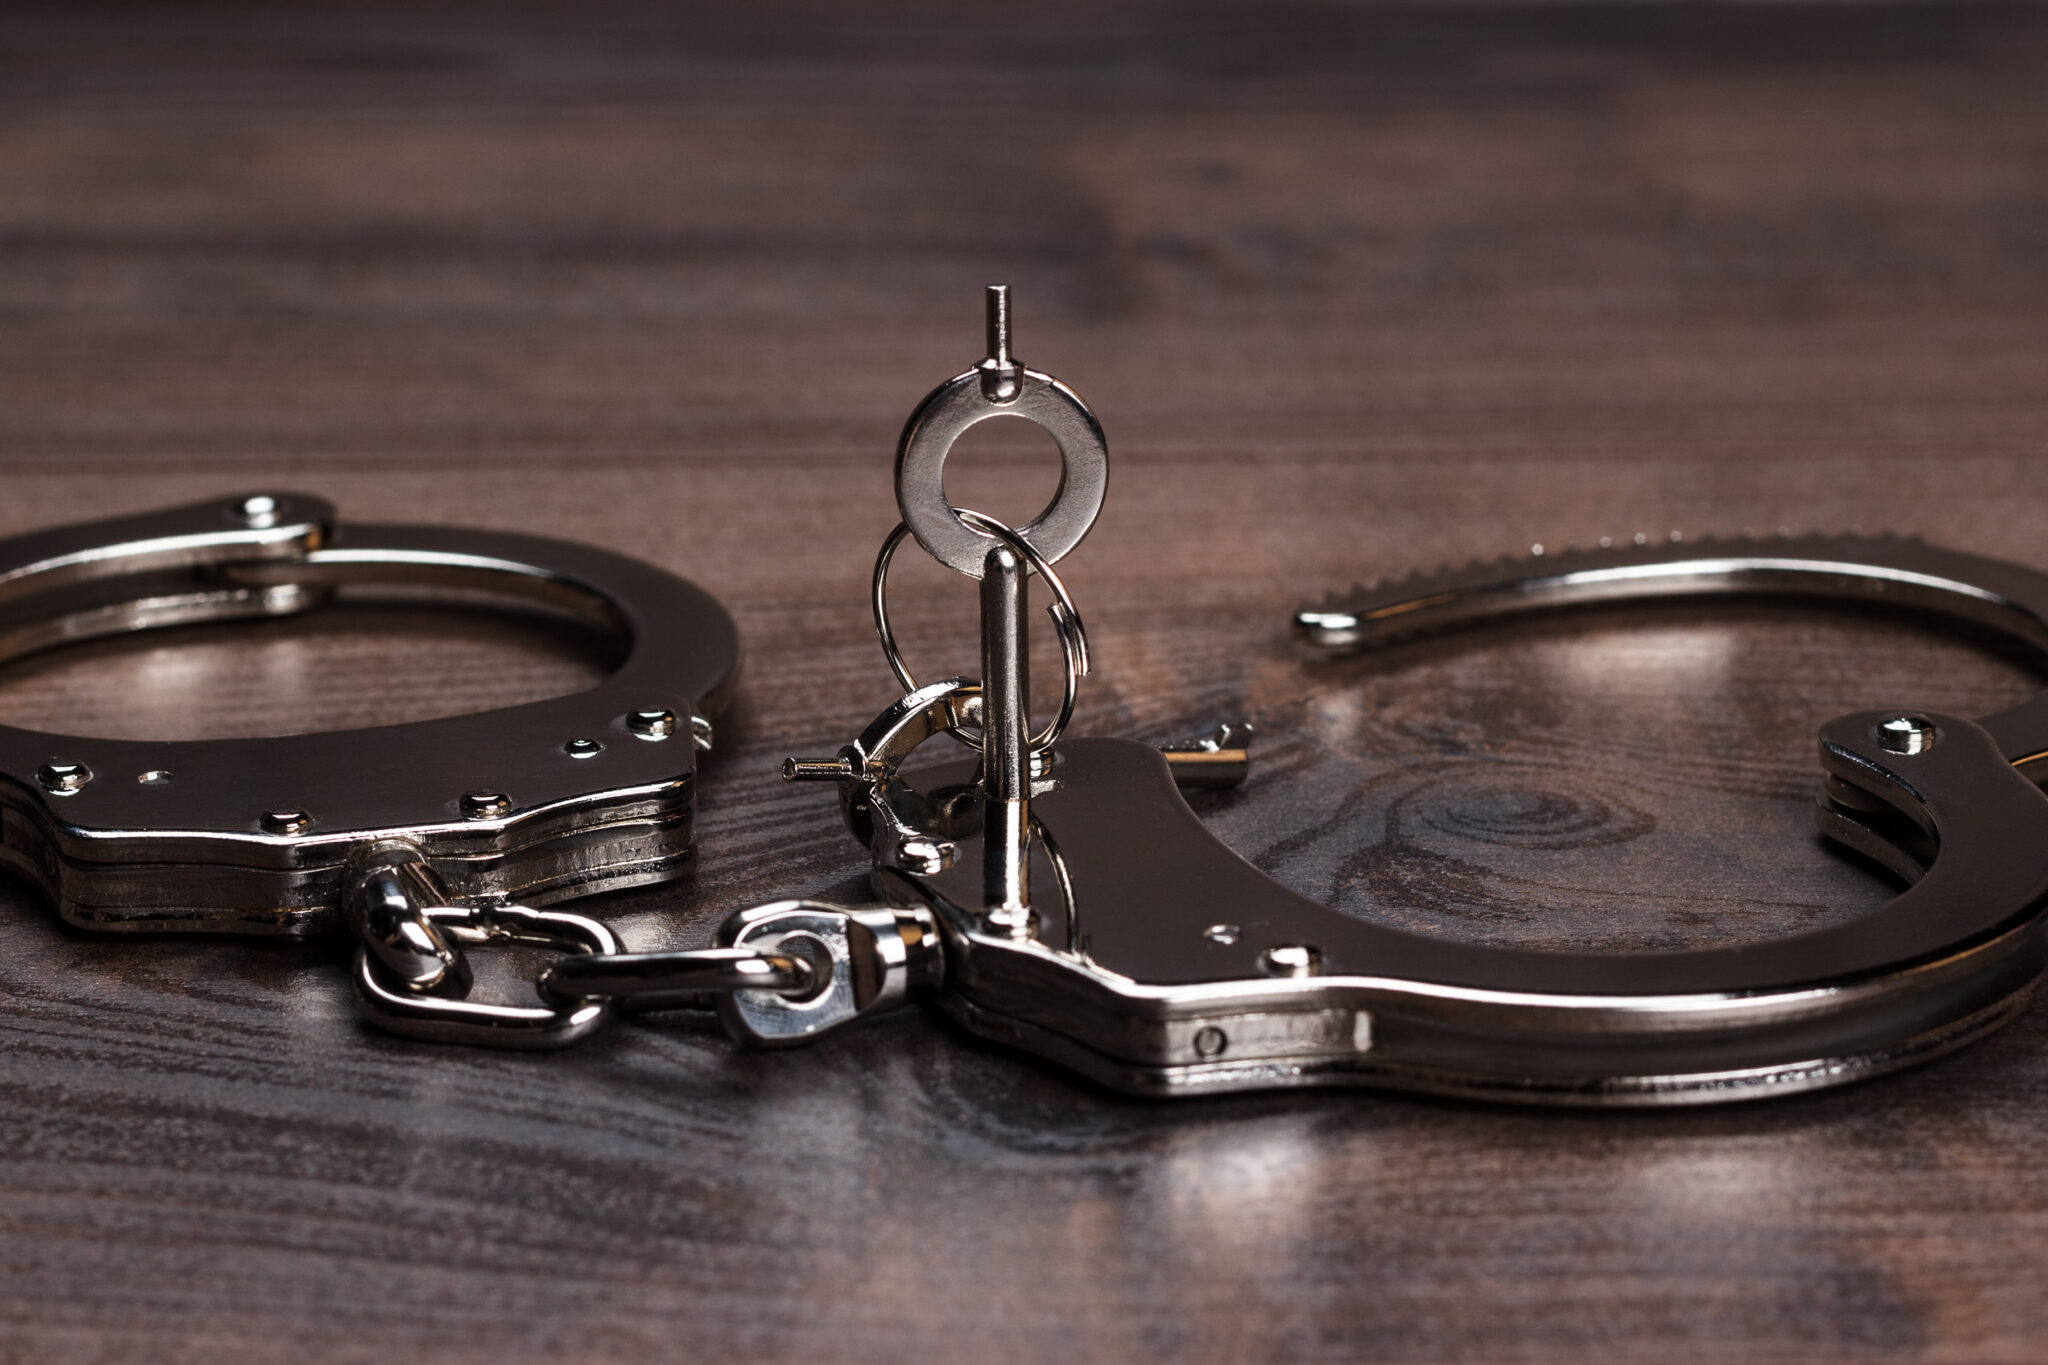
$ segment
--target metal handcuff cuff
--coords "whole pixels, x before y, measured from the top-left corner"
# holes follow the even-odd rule
[[[617,555],[535,538],[412,528],[334,527],[318,499],[262,495],[0,544],[0,602],[30,618],[0,633],[0,655],[140,626],[300,611],[343,582],[394,579],[509,591],[605,625],[629,642],[624,664],[596,691],[484,715],[345,733],[168,745],[88,740],[0,729],[0,848],[78,925],[307,934],[345,920],[362,940],[354,980],[365,1015],[388,1029],[449,1041],[552,1047],[584,1035],[616,1008],[714,1007],[737,1040],[769,1046],[811,1041],[853,1020],[925,995],[972,1033],[1039,1054],[1113,1088],[1156,1096],[1344,1083],[1533,1102],[1640,1105],[1737,1099],[1824,1087],[1938,1056],[2011,1018],[2048,962],[2048,796],[2048,696],[1977,722],[1924,712],[1867,712],[1822,727],[1820,829],[1911,884],[1875,913],[1758,944],[1676,952],[1577,954],[1454,943],[1360,921],[1285,889],[1210,836],[1176,788],[1233,784],[1247,772],[1246,730],[1229,726],[1181,747],[1062,735],[1088,662],[1085,630],[1052,566],[1089,531],[1107,488],[1102,429],[1073,391],[1010,356],[1007,293],[989,295],[989,359],[934,390],[907,423],[896,463],[903,524],[885,543],[873,585],[877,628],[905,694],[832,759],[790,759],[786,777],[836,782],[849,828],[871,853],[878,908],[786,900],[733,914],[709,950],[627,954],[597,920],[531,906],[676,875],[689,859],[694,746],[733,684],[739,649],[729,617],[692,585]],[[1334,654],[1551,607],[1726,593],[1838,598],[1941,613],[2048,650],[2048,574],[1905,540],[1783,536],[1726,543],[1638,543],[1447,572],[1353,592],[1296,613],[1296,634]],[[983,675],[918,685],[897,657],[884,599],[889,559],[907,535],[981,588]],[[1045,514],[1016,530],[945,502],[940,480],[951,443],[975,421],[1017,415],[1047,426],[1062,449],[1063,483]],[[571,953],[541,973],[542,1008],[471,1003],[462,943],[539,941]],[[1060,716],[1030,735],[1025,660],[1028,579],[1046,582],[1067,676]],[[941,732],[977,748],[980,758],[907,781],[904,760]]]
[[[2048,777],[2048,697],[1979,722],[1933,714],[1874,711],[1823,726],[1821,831],[1895,871],[1910,887],[1884,907],[1846,923],[1763,942],[1679,952],[1561,953],[1455,943],[1356,920],[1286,889],[1221,845],[1182,800],[1178,786],[1230,785],[1247,772],[1246,732],[1233,726],[1168,750],[1112,737],[1058,741],[1088,659],[1080,620],[1051,566],[1084,535],[1102,501],[1108,464],[1099,426],[1071,390],[1011,359],[1006,291],[989,292],[989,360],[939,387],[910,418],[899,447],[896,488],[905,523],[885,541],[873,581],[876,626],[905,695],[832,759],[790,759],[786,777],[837,782],[848,827],[870,851],[879,909],[786,901],[733,915],[715,951],[565,959],[542,978],[553,991],[681,999],[698,976],[747,955],[780,989],[722,989],[716,1002],[730,1033],[755,1044],[797,1043],[922,993],[972,1033],[1044,1056],[1115,1089],[1160,1096],[1327,1084],[1364,1084],[1519,1101],[1622,1105],[1690,1103],[1791,1093],[1883,1072],[1962,1045],[2012,1016],[2048,962],[2048,802],[2029,777]],[[1297,613],[1296,634],[1335,654],[1549,607],[1724,593],[1843,598],[1942,613],[2048,649],[2048,574],[1900,539],[1786,538],[1725,544],[1640,543],[1472,568],[1361,590]],[[906,534],[981,586],[983,677],[917,685],[896,656],[883,595],[890,558]],[[1015,531],[944,502],[939,475],[951,441],[971,423],[1007,412],[1046,424],[1062,449],[1062,488],[1041,518]],[[1025,583],[1044,579],[1067,662],[1067,695],[1057,722],[1030,737],[1024,680]],[[972,742],[981,759],[908,782],[901,765],[920,744],[943,731]]]
[[[430,527],[338,524],[323,498],[260,493],[0,541],[0,659],[91,637],[176,624],[288,615],[321,605],[344,585],[393,585],[510,597],[597,626],[621,646],[616,670],[594,690],[525,705],[410,724],[275,737],[149,742],[68,736],[0,726],[0,860],[41,888],[68,923],[95,930],[222,932],[307,937],[349,926],[361,943],[352,975],[364,1013],[387,1028],[420,1036],[518,1046],[556,1046],[587,1034],[613,1011],[605,1000],[508,1007],[469,1001],[468,944],[524,942],[588,954],[617,952],[617,939],[596,919],[536,906],[679,876],[691,862],[696,753],[735,684],[741,651],[732,618],[702,589],[647,564],[587,546],[516,534]]]

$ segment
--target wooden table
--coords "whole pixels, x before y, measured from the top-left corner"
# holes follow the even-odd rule
[[[1842,711],[1895,703],[1982,714],[2039,687],[2038,663],[1908,620],[1736,606],[1603,613],[1444,640],[1337,667],[1304,662],[1283,629],[1296,602],[1359,578],[1632,531],[1889,528],[2041,565],[2048,484],[2048,11],[2033,7],[1173,6],[519,8],[13,8],[0,23],[0,532],[276,486],[325,492],[352,518],[494,525],[604,543],[694,577],[732,604],[751,647],[746,685],[705,778],[696,880],[592,903],[637,947],[700,944],[730,908],[791,893],[861,898],[865,865],[826,792],[776,780],[781,755],[836,748],[890,697],[863,601],[900,420],[929,386],[979,357],[981,284],[1016,287],[1019,353],[1077,386],[1102,414],[1117,462],[1108,512],[1067,568],[1098,652],[1077,730],[1166,740],[1232,714],[1263,727],[1254,780],[1204,814],[1259,866],[1354,913],[1455,938],[1621,948],[1738,941],[1873,908],[1894,888],[1812,834],[1813,730]],[[1692,1112],[1527,1112],[1358,1091],[1158,1104],[1115,1098],[910,1010],[803,1052],[742,1054],[693,1016],[620,1027],[567,1055],[527,1056],[407,1044],[358,1025],[343,982],[344,946],[84,936],[11,881],[0,892],[0,1356],[10,1360],[1547,1360],[2040,1359],[2048,1317],[2048,1008],[1950,1060],[1832,1094]],[[260,629],[166,632],[26,659],[0,675],[9,722],[112,736],[177,738],[418,719],[575,689],[600,675],[582,643],[516,618],[366,603]],[[1014,517],[1051,489],[1049,446],[1028,430],[976,432],[955,464],[955,499]],[[972,671],[972,593],[933,565],[906,561],[898,607],[922,667]]]

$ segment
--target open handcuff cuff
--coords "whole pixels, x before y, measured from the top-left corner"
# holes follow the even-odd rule
[[[352,981],[365,1017],[394,1032],[443,1041],[546,1048],[582,1038],[618,1009],[714,1008],[735,1039],[772,1047],[810,1041],[855,1019],[926,996],[972,1033],[1043,1056],[1115,1089],[1158,1096],[1346,1083],[1531,1102],[1665,1105],[1790,1093],[1884,1072],[1962,1046],[2013,1016],[2048,963],[2048,694],[1980,721],[1910,710],[1851,714],[1821,727],[1820,830],[1908,883],[1892,902],[1855,920],[1762,942],[1686,951],[1582,954],[1453,942],[1356,920],[1284,888],[1208,834],[1178,788],[1233,785],[1247,773],[1248,726],[1174,746],[1063,735],[1089,662],[1082,619],[1052,566],[1086,536],[1105,498],[1108,460],[1101,428],[1078,395],[1010,356],[1007,291],[989,290],[989,359],[934,390],[906,424],[895,467],[903,524],[886,540],[873,577],[875,623],[904,695],[832,758],[788,760],[785,777],[836,782],[848,828],[871,852],[876,908],[787,900],[731,915],[711,949],[628,954],[598,919],[538,906],[679,876],[690,866],[697,754],[738,677],[739,637],[724,608],[695,585],[619,554],[537,537],[439,528],[341,525],[317,497],[264,493],[0,542],[0,658],[127,629],[302,612],[347,584],[395,584],[511,595],[600,627],[621,643],[618,668],[593,691],[485,713],[345,732],[171,743],[91,739],[0,727],[0,859],[44,890],[65,920],[88,929],[314,935],[347,926],[359,941]],[[1351,591],[1295,613],[1296,636],[1335,655],[1554,607],[1727,594],[1837,599],[1940,614],[2048,650],[2048,574],[1912,540],[1782,535],[1720,542],[1636,541],[1448,571]],[[983,675],[918,684],[898,656],[885,602],[890,559],[906,537],[980,586]],[[1019,415],[1050,430],[1062,452],[1061,488],[1042,516],[1016,529],[945,502],[942,471],[953,441],[978,420]],[[467,947],[532,943],[564,952],[541,973],[537,1006],[472,1002]],[[1061,712],[1032,735],[1026,682],[1030,579],[1045,583],[1066,674]],[[904,761],[943,732],[979,756],[906,780]]]

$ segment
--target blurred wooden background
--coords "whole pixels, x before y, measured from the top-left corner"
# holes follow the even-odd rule
[[[1914,622],[1784,608],[1617,612],[1421,645],[1343,666],[1307,666],[1284,638],[1291,606],[1356,578],[1631,531],[1891,528],[2040,565],[2048,486],[2048,9],[2032,6],[1336,5],[506,7],[9,5],[0,35],[0,532],[281,485],[328,493],[351,518],[493,525],[602,542],[693,576],[734,606],[752,650],[746,687],[705,778],[698,878],[593,904],[637,947],[700,943],[731,907],[791,893],[860,897],[865,865],[826,793],[773,778],[782,754],[835,748],[891,697],[863,606],[899,423],[926,389],[980,357],[979,286],[1014,285],[1020,355],[1077,386],[1103,416],[1116,462],[1108,511],[1066,570],[1098,647],[1078,729],[1164,739],[1239,714],[1265,729],[1254,782],[1204,812],[1247,857],[1346,910],[1452,937],[1621,947],[1736,940],[1870,909],[1892,888],[1811,835],[1814,726],[1839,712],[1896,702],[1978,714],[2040,686],[2038,664]],[[1157,1106],[1108,1096],[912,1011],[803,1053],[746,1055],[687,1017],[621,1028],[569,1055],[525,1057],[413,1045],[364,1032],[346,999],[342,948],[71,934],[11,881],[0,905],[0,1358],[110,1360],[1587,1360],[2038,1359],[2048,1322],[2048,1008],[1954,1059],[1839,1093],[1705,1112],[1567,1115],[1335,1092]],[[86,734],[171,738],[417,719],[587,686],[597,668],[576,643],[515,619],[361,605],[251,631],[189,631],[83,647],[0,670],[0,716]],[[1025,516],[1053,487],[1049,442],[998,423],[964,443],[948,486],[960,503]],[[898,611],[926,668],[972,671],[972,594],[907,557]]]

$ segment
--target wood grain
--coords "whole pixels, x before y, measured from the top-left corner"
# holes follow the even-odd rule
[[[1632,530],[1889,527],[2038,564],[2048,485],[2034,458],[2048,430],[2048,10],[2013,7],[1347,7],[519,9],[427,7],[13,8],[0,27],[0,533],[267,486],[315,488],[354,518],[494,525],[599,542],[688,574],[732,604],[751,648],[746,686],[705,776],[696,880],[592,903],[636,948],[701,943],[730,908],[784,894],[861,897],[865,865],[828,796],[772,777],[781,755],[838,745],[890,698],[863,598],[872,550],[894,519],[887,464],[898,423],[929,386],[975,358],[979,284],[1006,276],[1019,292],[1019,352],[1086,393],[1108,425],[1118,471],[1099,530],[1065,565],[1098,651],[1077,727],[1162,740],[1236,714],[1262,726],[1253,782],[1202,807],[1223,838],[1286,882],[1362,916],[1466,940],[1617,948],[1736,942],[1873,908],[1893,888],[1811,834],[1814,727],[1843,711],[1896,703],[1980,714],[2041,686],[2041,664],[1914,621],[1776,607],[1597,613],[1313,665],[1284,636],[1292,605],[1357,578]],[[677,1015],[547,1058],[428,1048],[365,1032],[348,1005],[339,947],[83,936],[10,882],[0,895],[0,1360],[759,1360],[2036,1360],[2048,1321],[2048,1009],[1942,1063],[1838,1093],[1691,1114],[1545,1114],[1358,1093],[1147,1104],[1111,1097],[912,1011],[804,1052],[740,1054],[707,1023]],[[407,720],[578,688],[597,675],[585,643],[516,619],[360,604],[298,621],[98,643],[0,668],[0,716],[80,733],[163,738]],[[921,668],[971,670],[971,594],[943,571],[906,560],[897,605]],[[981,432],[949,485],[961,502],[1024,514],[1051,488],[1042,441]]]

